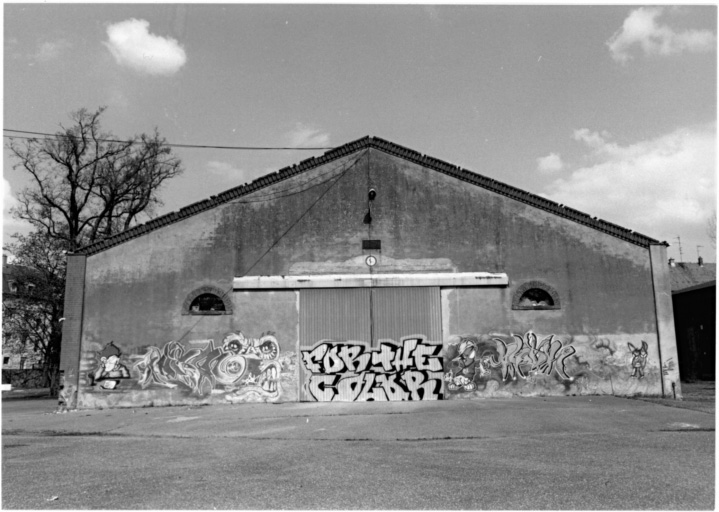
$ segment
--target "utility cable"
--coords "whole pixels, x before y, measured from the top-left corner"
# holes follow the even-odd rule
[[[305,185],[334,172],[334,169],[325,173],[319,175],[311,179],[306,182],[298,184],[287,189],[283,191],[272,192],[263,196],[255,196],[260,200],[250,200],[245,202],[249,203],[258,202],[262,202],[264,197],[268,197],[267,201],[276,198],[288,197],[285,195],[280,195],[274,196],[275,194],[279,194],[282,192],[287,192],[291,190],[296,190]],[[319,149],[330,149],[328,148],[316,148]],[[300,149],[310,149],[308,148],[297,148]],[[5,137],[13,137],[9,136],[5,135]],[[26,138],[25,136],[21,138]]]
[[[165,143],[167,147],[184,148],[215,149],[240,150],[255,150],[262,151],[285,150],[309,151],[326,150],[334,149],[334,147],[280,147],[258,146],[225,146],[211,145],[189,144]],[[9,129],[3,129],[3,131],[16,133],[42,135],[41,140],[53,140],[51,137],[58,139],[70,137],[68,135],[60,134],[55,134]],[[135,145],[137,142],[100,138],[95,140],[102,142],[120,143],[124,144],[130,142]],[[38,140],[38,137],[32,137],[4,134],[3,137],[15,139]]]
[[[283,232],[280,236],[240,277],[244,277],[254,268],[258,265],[271,250],[279,244],[282,240],[319,202],[346,174],[363,155],[361,152],[350,162],[345,163],[345,169],[337,176],[312,187],[334,180],[334,181],[293,223],[288,229]],[[179,342],[186,338],[205,317],[203,314],[177,341]],[[221,295],[222,299],[226,298],[234,289],[234,284]]]
[[[295,186],[291,186],[286,189],[269,193],[262,195],[258,195],[249,200],[236,201],[235,204],[250,204],[271,201],[277,199],[288,197],[307,191],[322,185],[335,178],[333,177],[312,185],[306,188],[300,188],[317,180],[335,172],[336,168],[325,173],[319,175],[303,183],[298,184]]]
[[[268,193],[264,195],[256,195],[253,199],[245,200],[236,200],[231,202],[234,204],[253,204],[267,202],[293,196],[313,189],[325,184],[336,177],[331,178],[312,185],[305,188],[300,188],[328,175],[336,172],[336,169],[332,169],[305,182],[288,188],[284,190]],[[160,217],[148,217],[148,223]]]
[[[353,159],[351,163],[346,163],[346,167],[338,177],[334,179],[334,181],[309,207],[278,239],[278,240],[269,247],[248,270],[247,269],[241,277],[245,276],[277,245],[312,209],[344,176],[347,172],[363,155],[361,153]]]

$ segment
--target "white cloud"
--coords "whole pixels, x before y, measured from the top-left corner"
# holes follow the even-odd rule
[[[145,20],[130,19],[125,21],[110,25],[107,29],[108,41],[104,43],[119,65],[129,67],[139,72],[152,75],[170,75],[176,73],[187,62],[186,54],[183,48],[175,39],[161,37],[148,32],[149,22]]]
[[[655,238],[669,241],[679,235],[700,239],[704,237],[706,220],[716,207],[716,124],[711,124],[681,129],[656,138],[625,146],[606,142],[600,134],[585,129],[576,131],[574,138],[590,147],[587,157],[593,164],[573,171],[569,177],[555,180],[545,190],[545,196],[560,203]]]
[[[538,170],[543,173],[551,173],[561,171],[564,167],[564,163],[562,160],[560,155],[556,153],[551,153],[548,155],[537,159]]]
[[[19,50],[19,41],[16,37],[12,37],[4,39],[4,56],[6,60],[10,59],[15,60],[24,59],[25,55]]]
[[[21,232],[25,234],[31,231],[32,228],[30,224],[25,221],[17,220],[12,217],[10,213],[10,209],[19,205],[19,201],[14,197],[10,183],[4,176],[3,178],[3,197],[2,201],[3,217],[3,228],[4,242],[7,242],[9,236],[17,232]]]
[[[206,167],[211,174],[225,178],[235,178],[242,175],[246,174],[245,171],[241,170],[226,162],[212,160],[207,162]]]
[[[291,147],[327,147],[330,143],[330,137],[328,133],[325,133],[318,129],[298,123],[294,129],[287,134]]]
[[[3,215],[7,217],[7,214],[11,208],[17,206],[18,200],[13,196],[11,186],[8,180],[3,176]]]
[[[597,132],[591,132],[589,129],[583,128],[574,131],[572,138],[575,140],[584,142],[591,147],[595,149],[605,148],[606,144],[605,140],[612,137],[607,131]]]
[[[61,54],[64,51],[72,47],[71,43],[65,39],[61,39],[56,41],[47,41],[40,44],[38,50],[34,56],[35,60],[42,62],[46,62],[57,59]]]
[[[209,174],[211,180],[221,187],[233,187],[248,183],[257,178],[276,171],[278,169],[273,167],[269,168],[261,168],[250,170],[238,168],[229,163],[221,161],[211,160],[206,163],[205,167]]]
[[[688,30],[681,32],[676,32],[667,25],[658,24],[656,20],[664,12],[664,8],[658,7],[642,7],[632,11],[624,21],[622,28],[615,33],[606,43],[610,50],[613,59],[621,64],[625,64],[633,58],[629,50],[637,44],[643,51],[645,55],[658,55],[665,56],[685,52],[706,52],[715,49],[716,36],[708,30]]]

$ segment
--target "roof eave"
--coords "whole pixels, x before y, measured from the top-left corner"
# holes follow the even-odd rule
[[[367,148],[377,149],[391,155],[399,157],[524,203],[555,214],[640,246],[660,245],[669,246],[668,242],[660,242],[647,236],[600,219],[498,181],[377,137],[366,136],[328,151],[318,157],[312,157],[259,178],[250,183],[235,187],[204,200],[196,202],[106,239],[85,246],[70,254],[93,255],[169,224],[174,223],[282,181],[298,174]]]

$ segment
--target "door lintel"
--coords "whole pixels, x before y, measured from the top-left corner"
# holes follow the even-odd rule
[[[358,274],[297,275],[259,276],[253,276],[235,277],[233,281],[233,289],[237,290],[260,289],[288,289],[321,288],[409,287],[434,286],[507,286],[509,281],[506,273],[473,272],[451,273],[444,273]]]

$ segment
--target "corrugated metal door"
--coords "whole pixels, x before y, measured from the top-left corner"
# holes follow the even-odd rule
[[[380,340],[390,340],[398,342],[405,336],[422,335],[431,341],[441,341],[441,308],[439,287],[420,287],[398,288],[372,288],[371,302],[372,310],[372,346],[378,346]]]
[[[370,298],[371,290],[368,288],[338,289],[304,289],[300,291],[300,346],[306,348],[313,346],[318,342],[323,340],[342,341],[362,341],[367,342],[371,341]],[[309,376],[300,354],[299,369],[300,384],[306,382]],[[305,386],[301,385],[300,400],[314,400],[307,393]]]
[[[370,304],[370,288],[360,288],[346,289],[338,288],[336,289],[303,289],[300,293],[300,346],[309,347],[322,340],[345,341],[369,341],[371,337]]]
[[[438,287],[415,287],[411,288],[365,288],[343,289],[304,289],[300,291],[300,346],[306,350],[322,340],[365,342],[378,348],[380,340],[391,340],[398,343],[406,336],[420,335],[431,341],[441,341],[441,311],[440,292]],[[306,383],[310,376],[300,355],[300,383]],[[301,384],[300,400],[315,400]]]
[[[428,340],[437,341],[441,339],[441,315],[440,292],[438,287],[398,288],[311,289],[300,290],[300,345],[308,347],[322,340],[345,341],[371,341],[372,346],[378,346],[379,340],[391,339],[398,343],[403,336],[424,335]]]

